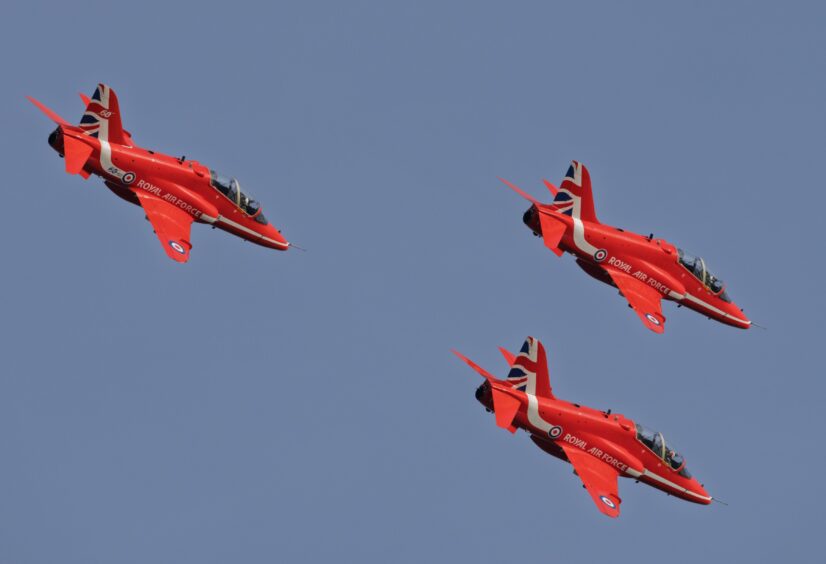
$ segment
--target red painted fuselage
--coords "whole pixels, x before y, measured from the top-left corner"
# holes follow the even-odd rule
[[[582,222],[583,241],[597,250],[593,252],[575,240],[576,221],[571,217],[557,212],[549,205],[543,212],[555,214],[558,220],[564,222],[567,228],[559,246],[562,250],[575,256],[580,267],[596,279],[611,285],[615,285],[610,276],[605,276],[604,270],[617,271],[630,275],[662,294],[662,299],[673,301],[723,323],[746,330],[752,324],[738,306],[729,299],[722,285],[716,292],[684,264],[680,262],[680,251],[672,244],[660,238],[651,238],[602,223]],[[526,224],[536,233],[542,235],[534,205],[526,214]],[[600,250],[606,251],[601,261],[596,260],[603,256]],[[695,262],[702,259],[694,256]]]
[[[597,410],[559,399],[552,393],[545,350],[538,340],[529,336],[517,355],[499,348],[511,368],[505,380],[497,378],[456,351],[457,355],[487,380],[476,391],[476,399],[489,410],[494,412],[497,425],[513,433],[518,429],[526,430],[534,443],[547,453],[572,464],[598,509],[611,518],[619,515],[621,500],[618,493],[618,477],[631,478],[685,500],[708,505],[712,499],[701,484],[688,472],[684,457],[667,443],[661,433],[649,430],[620,414]]]
[[[196,161],[173,157],[137,146],[129,133],[122,128],[118,99],[114,90],[100,83],[91,99],[81,95],[87,108],[78,126],[69,123],[34,99],[29,99],[59,126],[49,135],[49,145],[65,159],[66,172],[87,178],[91,175],[99,176],[110,190],[127,201],[143,207],[167,254],[176,261],[186,262],[191,248],[189,239],[191,222],[209,224],[256,244],[279,250],[286,250],[291,246],[276,228],[267,221],[259,204],[243,193],[237,180],[223,176]]]
[[[490,383],[484,382],[476,398],[488,409],[493,410],[491,386],[520,398],[520,407],[513,421],[513,425],[528,432],[535,443],[547,453],[567,462],[568,458],[558,443],[562,442],[616,468],[622,476],[635,479],[670,494],[695,503],[710,504],[711,498],[696,478],[680,474],[681,467],[676,468],[639,440],[636,423],[620,414],[608,413],[562,400],[537,397],[534,409],[523,392],[514,392],[513,388],[505,382]],[[548,430],[556,427],[562,429],[558,437],[552,439]]]
[[[644,236],[602,223],[597,220],[594,210],[590,176],[586,167],[573,160],[560,187],[560,189],[545,181],[555,198],[551,204],[541,203],[506,181],[509,186],[531,201],[532,205],[524,214],[523,221],[537,236],[541,236],[546,246],[559,256],[566,252],[575,256],[577,264],[590,275],[603,282],[617,287],[648,328],[659,333],[663,332],[665,319],[661,309],[661,300],[670,300],[726,324],[743,329],[750,328],[751,322],[728,296],[723,282],[709,271],[703,259],[687,253],[662,239]]]

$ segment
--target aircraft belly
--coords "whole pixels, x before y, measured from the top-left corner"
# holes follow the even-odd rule
[[[591,277],[603,283],[613,286],[614,285],[609,276],[602,267],[580,257],[576,259],[576,264]]]
[[[538,447],[548,454],[566,462],[570,462],[569,461],[562,448],[550,440],[534,434],[531,434],[530,438]]]
[[[133,191],[112,181],[105,180],[104,183],[113,193],[122,199],[132,204],[140,206],[140,203],[137,197]]]

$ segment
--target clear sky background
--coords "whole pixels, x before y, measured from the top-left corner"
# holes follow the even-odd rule
[[[359,562],[735,562],[821,561],[824,505],[823,247],[826,13],[821,3],[679,3],[419,2],[299,2],[263,7],[257,3],[95,2],[5,3],[0,23],[3,207],[0,294],[0,564]],[[661,432],[685,454],[690,470],[726,505],[693,505],[622,479],[622,516],[612,521],[598,512],[569,466],[540,452],[524,435],[503,433],[472,396],[481,379],[448,352],[453,346],[500,375],[506,368],[495,347],[518,348],[526,334],[541,338],[549,352],[553,388],[561,398],[620,412]],[[190,264],[168,260],[140,210],[114,197],[99,180],[68,176],[45,140],[54,126],[23,98],[32,94],[73,122],[83,114],[78,91],[90,95],[101,80],[117,90],[126,127],[144,147],[196,159],[239,180],[288,239],[310,251],[278,253],[195,224]],[[591,169],[597,213],[604,222],[662,237],[704,258],[750,317],[768,329],[737,330],[666,303],[666,334],[647,331],[615,290],[588,278],[568,256],[557,260],[520,222],[527,204],[495,179],[501,175],[546,200],[542,176],[558,183],[572,158]]]

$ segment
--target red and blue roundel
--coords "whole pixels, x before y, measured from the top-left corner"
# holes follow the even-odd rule
[[[607,506],[612,509],[616,509],[616,504],[609,497],[605,496],[600,496],[600,500]]]
[[[172,249],[181,254],[185,254],[186,252],[185,248],[179,243],[176,241],[169,240],[169,245]]]
[[[563,429],[561,426],[556,425],[552,427],[548,430],[548,434],[551,439],[556,439],[560,437],[562,435]]]

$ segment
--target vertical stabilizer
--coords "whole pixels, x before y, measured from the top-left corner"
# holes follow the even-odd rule
[[[598,222],[594,208],[590,175],[586,167],[577,161],[572,161],[561,185],[553,201],[554,206],[559,212],[584,221]]]
[[[124,133],[118,101],[115,91],[106,85],[99,84],[91,98],[81,119],[80,126],[84,133],[98,139],[112,143],[131,146],[131,139]]]
[[[549,374],[545,349],[539,340],[532,337],[528,337],[513,361],[510,371],[506,380],[516,389],[535,396],[554,399],[549,379]]]

